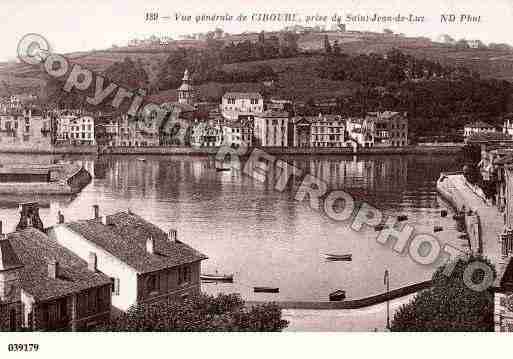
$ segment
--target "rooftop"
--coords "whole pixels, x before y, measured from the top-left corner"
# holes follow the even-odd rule
[[[179,241],[171,241],[166,232],[135,214],[124,212],[120,212],[106,217],[108,225],[104,225],[100,219],[85,220],[64,224],[72,230],[116,257],[140,273],[150,272],[207,259],[206,255]],[[149,254],[146,249],[146,243],[149,236],[155,240],[155,254]]]
[[[34,228],[28,228],[24,230],[7,234],[7,240],[1,241],[10,243],[14,252],[23,264],[20,277],[22,288],[36,299],[42,301],[65,296],[86,289],[111,283],[111,279],[102,273],[90,271],[87,262],[52,240],[44,233]],[[48,274],[48,265],[50,261],[58,261],[58,274],[56,278],[51,278]]]
[[[468,137],[467,142],[475,142],[504,141],[513,141],[513,139],[510,135],[500,132],[490,132],[486,133],[480,133],[472,134],[472,135]]]
[[[255,92],[228,92],[223,95],[223,98],[227,98],[244,99],[263,99],[263,98],[259,93]]]

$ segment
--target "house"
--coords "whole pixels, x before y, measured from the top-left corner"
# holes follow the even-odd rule
[[[31,330],[74,330],[89,330],[108,321],[111,313],[111,293],[112,283],[109,277],[99,272],[92,257],[83,259],[49,238],[45,233],[33,227],[3,235],[0,241],[0,328],[12,331],[24,328]]]
[[[291,122],[293,130],[293,147],[345,147],[345,122],[343,118],[337,115],[324,115],[320,114],[317,116],[305,116],[293,118]]]
[[[94,257],[98,270],[111,278],[114,285],[112,296],[112,304],[117,310],[125,311],[132,305],[185,298],[200,292],[200,273],[201,261],[208,258],[178,239],[176,230],[171,230],[167,233],[132,212],[120,212],[110,215],[99,216],[99,207],[94,205],[94,215],[91,219],[65,223],[61,217],[59,223],[48,230],[49,237],[84,260]]]
[[[372,147],[374,143],[373,130],[370,122],[364,119],[358,118],[346,118],[346,123],[347,141],[351,143],[353,147]]]
[[[223,129],[222,125],[213,121],[203,121],[194,123],[191,127],[191,139],[190,137],[191,146],[196,147],[218,147],[222,145],[224,140]]]
[[[268,111],[255,115],[254,120],[254,130],[255,144],[256,146],[271,147],[288,147],[288,137],[289,115],[287,112],[273,111]]]
[[[466,124],[464,127],[464,138],[466,139],[475,134],[496,132],[496,131],[495,127],[489,124],[482,121],[477,121]]]
[[[408,121],[405,113],[394,112],[390,111],[385,111],[383,112],[369,112],[365,119],[370,130],[372,138],[372,146],[377,147],[400,147],[408,145]]]
[[[117,130],[117,136],[115,137],[114,146],[119,147],[136,147],[159,146],[159,128],[155,121],[151,118],[147,121],[140,116],[133,116],[126,114],[121,114],[116,120],[116,126],[112,129]],[[152,116],[156,116],[156,114],[152,114]]]
[[[0,114],[0,145],[8,146],[12,149],[21,148],[38,148],[42,150],[51,148],[54,142],[53,129],[53,120],[50,114],[37,108],[23,108],[25,109],[11,110]]]
[[[263,97],[259,93],[253,92],[244,93],[240,92],[227,92],[222,96],[221,110],[222,116],[231,120],[237,120],[240,115],[247,116],[263,112],[264,108]]]
[[[513,119],[508,118],[504,120],[503,129],[502,133],[512,136],[513,134]]]
[[[253,141],[252,141],[254,133],[254,125],[252,119],[248,119],[244,120],[240,120],[223,124],[222,126],[223,136],[223,144],[236,148],[243,147],[252,147]]]

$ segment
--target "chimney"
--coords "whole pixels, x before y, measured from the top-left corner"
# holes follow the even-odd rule
[[[176,242],[177,240],[177,230],[173,229],[172,229],[170,230],[169,231],[168,236],[168,240],[171,242]]]
[[[101,221],[102,224],[106,226],[109,224],[108,217],[109,216],[105,215],[100,217]]]
[[[64,222],[64,215],[60,212],[62,211],[58,211],[58,224],[63,224]]]
[[[97,258],[96,253],[92,252],[89,252],[88,261],[88,269],[93,272],[96,272],[97,270]]]
[[[56,279],[58,275],[58,266],[59,266],[58,262],[54,260],[50,260],[48,263],[48,277],[54,279]]]
[[[98,219],[99,217],[99,205],[95,204],[94,206],[93,204],[94,215],[94,219]]]
[[[149,237],[146,242],[146,249],[149,254],[154,254],[155,252],[155,242],[153,238],[154,237]]]

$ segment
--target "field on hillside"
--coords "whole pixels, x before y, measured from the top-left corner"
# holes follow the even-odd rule
[[[330,41],[338,41],[343,52],[353,55],[364,53],[383,53],[391,49],[396,48],[413,56],[437,61],[445,65],[461,65],[478,72],[485,78],[495,78],[513,81],[513,51],[472,49],[458,50],[450,46],[432,42],[424,38],[409,38],[400,36],[366,33],[352,33],[328,32],[302,34],[298,41],[299,48],[304,51],[315,52],[322,48],[324,34],[328,35]],[[357,85],[348,83],[319,79],[314,71],[318,56],[301,56],[293,58],[279,59],[225,65],[225,70],[236,69],[243,69],[249,66],[264,64],[271,66],[278,75],[279,79],[271,91],[277,96],[294,99],[306,99],[313,96],[321,97],[342,95],[354,90]],[[186,47],[201,47],[205,45],[205,41],[193,40],[174,41],[172,45],[165,47],[140,48],[130,47],[88,52],[79,52],[65,55],[74,62],[101,73],[113,63],[122,61],[126,57],[142,62],[151,82],[155,82],[161,66],[168,56],[170,50],[182,44]],[[45,83],[38,68],[24,64],[2,63],[0,67],[0,79],[6,82],[13,93],[36,91]],[[225,90],[237,90],[246,87],[252,90],[263,88],[261,84],[250,84],[211,83],[198,86],[202,97],[216,97]],[[248,38],[254,39],[257,34],[243,34],[227,36],[226,41],[242,41]],[[6,95],[5,86],[0,86],[0,95]],[[265,36],[272,36],[271,32]],[[163,96],[170,96],[167,92]]]

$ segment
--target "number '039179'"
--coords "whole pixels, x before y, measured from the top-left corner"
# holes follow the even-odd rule
[[[8,351],[11,352],[34,352],[39,350],[39,344],[8,344]]]

